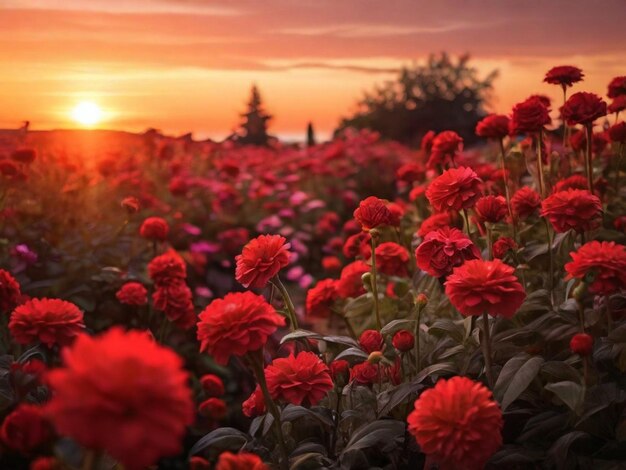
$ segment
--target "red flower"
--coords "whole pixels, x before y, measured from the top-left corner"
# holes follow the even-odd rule
[[[448,159],[453,160],[456,155],[461,151],[463,144],[463,140],[455,131],[443,131],[434,138],[432,142],[431,153],[427,163],[427,168],[433,168],[438,164],[442,164]]]
[[[128,213],[129,214],[133,214],[139,211],[140,207],[140,203],[138,199],[134,197],[127,197],[122,200],[121,205]]]
[[[361,278],[363,274],[370,272],[370,268],[364,261],[356,261],[345,266],[341,272],[340,279],[336,281],[336,289],[339,296],[344,298],[351,297],[356,297],[366,292]]]
[[[392,276],[397,276],[404,277],[408,276],[408,270],[407,265],[410,259],[408,251],[404,247],[393,242],[384,242],[377,246],[375,251],[376,255],[376,265],[378,272]]]
[[[345,360],[339,359],[331,362],[329,366],[331,376],[334,382],[345,382],[349,374],[349,370],[350,368],[349,363]]]
[[[608,106],[607,109],[609,113],[618,113],[626,109],[626,94],[615,97],[613,100]]]
[[[322,267],[325,271],[332,272],[339,272],[342,267],[342,262],[338,257],[334,256],[324,256],[321,261]]]
[[[189,460],[189,470],[211,470],[211,466],[210,462],[203,458],[198,456],[192,456]]]
[[[470,168],[459,167],[449,169],[432,181],[426,191],[426,196],[436,211],[441,212],[453,210],[458,211],[464,208],[469,208],[473,206],[476,201],[480,196],[480,187],[481,181],[477,174]]]
[[[254,454],[241,452],[243,453],[235,454],[227,451],[221,454],[214,469],[217,470],[269,470],[268,466],[264,464],[260,457]]]
[[[580,68],[572,66],[557,66],[550,69],[546,74],[544,81],[551,84],[560,85],[563,87],[571,87],[575,83],[582,81],[584,74]]]
[[[392,344],[398,351],[403,352],[407,352],[413,349],[415,342],[415,337],[410,331],[406,330],[401,330],[396,332],[392,339]]]
[[[255,389],[248,399],[245,400],[242,404],[242,410],[244,415],[251,418],[264,414],[266,410],[265,402],[263,394],[258,384]]]
[[[535,213],[535,212],[541,205],[541,198],[539,194],[530,187],[524,186],[515,193],[511,199],[511,205],[514,213],[519,219],[524,219]]]
[[[187,275],[185,261],[174,251],[169,249],[169,251],[152,259],[148,265],[148,273],[150,278],[157,284],[161,285],[170,283],[178,280],[185,279]]]
[[[28,454],[40,447],[52,437],[52,430],[50,424],[45,417],[42,408],[38,406],[30,404],[22,403],[16,408],[4,419],[0,433],[0,437],[2,441],[6,446],[23,454]]]
[[[326,394],[329,390],[333,388],[333,384],[328,367],[313,353],[304,351],[295,356],[293,354],[286,358],[275,359],[265,370],[268,389],[273,399],[283,400],[294,405],[316,405]]]
[[[622,121],[612,126],[608,130],[608,134],[612,142],[626,143],[626,122]]]
[[[214,374],[204,374],[200,379],[200,383],[204,391],[211,397],[219,397],[223,395],[225,391],[224,386],[222,379],[218,376]]]
[[[493,253],[494,257],[500,259],[504,258],[506,254],[510,251],[517,249],[517,244],[512,238],[504,237],[500,237],[493,245]]]
[[[541,215],[549,220],[557,233],[562,233],[572,229],[581,232],[588,231],[596,228],[600,225],[600,221],[602,210],[602,205],[600,199],[596,196],[591,194],[588,190],[569,189],[566,191],[560,191],[553,194],[543,201],[542,206]]]
[[[589,290],[592,294],[603,295],[609,295],[618,291],[626,285],[626,247],[614,242],[601,242],[593,240],[583,245],[575,252],[570,253],[572,261],[565,264],[565,269],[568,274],[566,279],[576,278],[583,279],[588,275],[593,276],[589,280]]]
[[[515,275],[515,270],[498,259],[492,261],[474,260],[466,261],[463,265],[455,268],[445,283],[445,291],[451,302],[463,316],[480,315],[485,312],[493,316],[500,316],[511,319],[523,302],[526,296],[524,289]]]
[[[163,219],[159,217],[149,217],[144,220],[140,228],[140,235],[144,238],[151,240],[158,241],[165,241],[169,233],[169,226],[167,222]]]
[[[515,105],[512,111],[512,115],[509,125],[509,132],[514,135],[518,134],[535,133],[541,131],[543,127],[551,123],[551,119],[549,115],[549,109],[540,97],[536,96],[532,96],[525,100]]]
[[[498,139],[502,139],[509,134],[509,118],[504,115],[491,114],[482,119],[476,126],[476,135],[486,138]]]
[[[221,420],[225,417],[227,413],[227,409],[226,404],[222,399],[215,397],[210,397],[201,403],[198,408],[200,415],[217,421]]]
[[[607,105],[600,97],[595,94],[586,92],[578,92],[568,98],[561,110],[562,114],[568,125],[583,124],[590,124],[597,119],[607,114]]]
[[[383,347],[384,343],[384,339],[380,332],[376,330],[366,330],[359,336],[359,343],[362,349],[368,353],[371,353],[375,351],[381,351]]]
[[[415,402],[415,408],[407,418],[409,432],[414,435],[422,451],[437,463],[442,470],[460,469],[475,470],[483,469],[487,461],[502,445],[501,431],[503,426],[502,413],[497,403],[493,400],[491,392],[483,385],[464,377],[453,377],[448,380],[441,378],[433,388],[425,391]]]
[[[121,287],[116,293],[116,297],[122,304],[138,306],[147,305],[147,290],[141,283],[137,282],[128,282]]]
[[[423,220],[417,233],[418,236],[423,237],[432,231],[436,230],[443,227],[450,226],[454,222],[454,218],[452,213],[446,212],[442,212],[433,214],[424,220]]]
[[[365,232],[383,225],[390,225],[392,216],[386,202],[374,196],[370,196],[360,202],[359,207],[354,212],[353,216],[360,224]]]
[[[236,257],[236,278],[245,288],[261,288],[265,287],[270,279],[277,275],[281,269],[289,264],[290,258],[289,245],[284,237],[277,235],[261,235],[246,244],[243,249],[241,254]]]
[[[411,183],[422,180],[425,175],[425,171],[423,167],[419,164],[410,162],[411,163],[406,163],[399,167],[396,172],[396,176],[398,180],[407,183]]]
[[[351,369],[350,374],[350,380],[358,383],[364,385],[370,385],[374,383],[379,381],[380,377],[380,370],[378,365],[366,361],[356,365]]]
[[[459,266],[466,260],[480,258],[480,252],[470,239],[462,232],[456,228],[444,227],[428,234],[417,248],[415,253],[417,266],[423,271],[434,277],[448,276],[454,267]]]
[[[178,453],[186,426],[193,422],[194,410],[187,374],[183,369],[183,361],[174,352],[157,344],[145,332],[133,331],[126,332],[116,327],[96,337],[80,335],[72,346],[61,351],[64,366],[48,373],[48,380],[54,393],[46,409],[56,429],[62,434],[74,439],[87,448],[102,449],[130,469],[142,469],[155,463],[159,457]]]
[[[154,308],[163,312],[167,318],[181,328],[186,330],[191,328],[196,324],[197,320],[192,299],[192,292],[185,282],[180,280],[167,284],[158,286],[152,296]]]
[[[570,341],[570,349],[574,354],[578,354],[581,356],[588,356],[592,353],[593,347],[593,337],[584,333],[580,333],[573,336]]]
[[[436,133],[430,129],[423,137],[420,145],[421,149],[427,153],[430,153],[432,148],[434,137],[435,139]]]
[[[31,463],[29,470],[63,470],[64,466],[59,462],[59,460],[54,457],[39,457],[34,460]]]
[[[352,259],[360,256],[364,259],[369,259],[371,255],[371,237],[369,233],[360,231],[359,233],[349,236],[346,240],[343,247],[343,253],[346,258]]]
[[[85,328],[82,311],[75,305],[63,300],[42,298],[44,299],[32,299],[17,307],[10,316],[9,329],[15,341],[21,344],[29,344],[38,340],[49,347],[57,344],[63,346],[68,344]]]
[[[332,279],[325,279],[318,282],[314,288],[308,290],[306,297],[306,311],[309,316],[320,318],[326,318],[330,316],[332,312],[331,308],[334,302],[337,298],[336,281]]]
[[[19,283],[16,280],[10,273],[0,268],[0,313],[8,312],[15,308],[18,304],[22,295]]]
[[[17,149],[12,153],[11,158],[15,161],[25,164],[29,164],[33,163],[37,156],[36,150],[29,148],[20,148],[22,149]]]
[[[553,192],[554,193],[565,191],[569,189],[576,189],[585,190],[588,184],[586,178],[582,175],[578,174],[574,174],[564,179],[560,180],[554,185]]]
[[[612,79],[608,86],[608,90],[607,95],[610,98],[615,98],[619,96],[626,95],[626,76],[619,76]]]
[[[476,203],[474,209],[481,222],[497,223],[501,221],[506,217],[508,210],[505,198],[501,196],[496,196],[490,195],[481,197]]]
[[[241,293],[229,293],[222,299],[213,300],[199,316],[197,338],[201,342],[200,351],[212,355],[218,364],[226,365],[231,355],[242,356],[249,352],[256,351],[263,347],[269,338],[279,327],[284,325],[285,321],[264,298],[248,291]]]

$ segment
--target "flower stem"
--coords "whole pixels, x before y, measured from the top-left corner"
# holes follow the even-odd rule
[[[248,358],[256,377],[263,395],[267,407],[274,419],[274,428],[281,456],[280,466],[282,470],[288,470],[289,466],[289,459],[282,429],[280,413],[270,394],[267,384],[264,369],[262,348],[259,351],[249,354]]]
[[[420,325],[422,305],[417,305],[417,312],[416,323],[414,331],[415,342],[414,353],[415,357],[416,373],[418,373],[421,369],[421,365],[420,342]]]
[[[505,157],[505,149],[503,139],[500,139],[500,161],[502,173],[503,182],[505,190],[505,194],[506,200],[509,216],[511,220],[513,239],[518,243],[517,234],[516,221],[513,214],[510,199],[510,189],[508,184],[508,180],[506,172]]]
[[[380,316],[379,305],[378,290],[377,275],[376,256],[375,252],[376,248],[376,243],[375,236],[371,233],[371,256],[372,260],[371,275],[371,282],[372,292],[374,300],[374,304],[376,327],[379,332],[382,328]]]
[[[590,123],[585,126],[586,134],[586,139],[585,162],[585,169],[588,182],[588,187],[589,191],[593,194],[594,193],[593,178],[592,152],[592,137],[593,139],[592,123]]]
[[[554,263],[553,242],[552,231],[547,220],[543,217],[544,225],[546,230],[548,249],[549,260],[548,285],[550,296],[551,302],[554,306]]]
[[[290,320],[292,331],[299,329],[295,308],[288,292],[286,288],[280,279],[278,275],[275,275],[273,284],[277,287],[280,292],[284,302],[287,309]]]
[[[540,193],[543,199],[545,196],[545,187],[543,169],[542,152],[542,148],[543,130],[540,130],[537,141],[537,168],[539,185]]]
[[[487,381],[490,388],[493,389],[494,383],[493,373],[492,368],[492,356],[490,339],[489,324],[489,319],[488,315],[485,311],[482,315],[483,325],[483,337],[481,341],[483,352]]]

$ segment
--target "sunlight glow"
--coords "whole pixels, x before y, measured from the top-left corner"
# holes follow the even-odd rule
[[[71,114],[72,119],[77,123],[83,126],[88,127],[98,124],[102,119],[103,113],[98,104],[90,101],[82,101],[75,106],[72,111]]]

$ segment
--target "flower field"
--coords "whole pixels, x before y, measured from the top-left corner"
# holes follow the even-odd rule
[[[626,108],[626,77],[616,77],[608,86],[607,98],[585,92],[582,70],[564,65],[550,70],[544,80],[563,90],[563,103],[536,94],[514,106],[509,115],[487,115],[475,129],[483,144],[469,148],[455,131],[428,132],[417,149],[384,140],[376,132],[347,130],[332,141],[307,147],[277,143],[264,147],[174,139],[150,132],[95,160],[80,159],[28,134],[0,151],[0,468],[41,470],[240,469],[617,469],[626,462],[626,194],[620,178],[626,170],[626,124],[619,116]]]

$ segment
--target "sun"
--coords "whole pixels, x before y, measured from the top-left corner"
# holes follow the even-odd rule
[[[98,104],[90,101],[81,101],[73,109],[71,113],[72,119],[77,123],[83,126],[89,127],[97,124],[103,119],[103,113]]]

